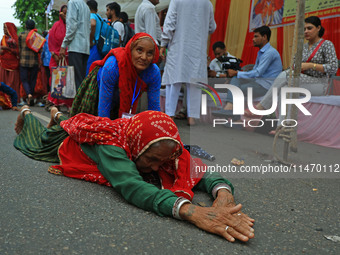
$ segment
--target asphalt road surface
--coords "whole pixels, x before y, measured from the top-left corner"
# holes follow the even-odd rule
[[[0,254],[166,254],[328,254],[340,254],[340,241],[336,242],[340,235],[340,172],[335,170],[340,161],[339,150],[302,143],[298,144],[298,154],[289,154],[289,160],[295,163],[288,173],[234,173],[222,172],[223,176],[228,177],[235,187],[235,199],[243,205],[243,211],[255,219],[255,238],[246,243],[238,242],[230,243],[220,237],[205,232],[186,222],[156,215],[137,208],[127,203],[111,188],[48,173],[47,169],[50,164],[29,159],[13,147],[13,141],[16,135],[13,129],[18,112],[8,111],[0,111],[0,128],[1,132],[0,153]],[[197,144],[216,156],[216,160],[208,164],[216,166],[232,166],[230,162],[233,158],[242,159],[250,172],[251,166],[276,166],[278,170],[281,165],[272,161],[272,137],[265,135],[220,127],[214,128],[208,125],[200,125],[189,129],[184,121],[177,121],[183,142],[189,144]],[[213,202],[207,194],[197,193],[193,202],[209,206]],[[32,107],[46,125],[49,115],[43,108]],[[323,174],[316,172],[321,167]],[[302,170],[308,166],[310,171]],[[315,171],[311,172],[314,163]],[[329,174],[331,166],[333,172]]]

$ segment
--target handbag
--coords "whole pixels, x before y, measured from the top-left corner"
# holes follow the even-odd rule
[[[28,34],[26,38],[26,43],[27,47],[34,51],[34,52],[38,53],[43,46],[46,41],[46,40],[44,37],[37,33],[37,29],[32,29]]]
[[[76,94],[76,88],[74,74],[74,67],[72,66],[68,66],[67,67],[66,62],[64,58],[63,59],[59,61],[59,66],[55,67],[52,68],[51,87],[51,97],[58,99],[61,99],[74,98]]]

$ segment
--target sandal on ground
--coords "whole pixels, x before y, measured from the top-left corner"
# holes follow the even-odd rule
[[[187,118],[186,114],[184,112],[180,112],[175,115],[175,119],[179,119],[182,120]]]

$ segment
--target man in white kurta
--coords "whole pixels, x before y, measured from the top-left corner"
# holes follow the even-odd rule
[[[175,115],[180,90],[182,83],[186,83],[187,93],[187,112],[189,124],[194,124],[194,118],[200,118],[201,89],[192,84],[198,81],[207,83],[207,45],[208,35],[214,32],[216,28],[216,24],[214,20],[213,7],[209,0],[171,0],[163,28],[161,43],[161,55],[165,56],[165,49],[168,48],[165,68],[161,83],[166,86],[166,102],[165,109],[167,114],[172,117]]]
[[[162,31],[161,30],[159,18],[155,9],[155,7],[159,2],[159,0],[143,0],[143,1],[138,7],[135,16],[135,31],[136,33],[143,32],[148,34],[153,37],[153,38],[157,44],[159,44],[161,39],[161,35]]]

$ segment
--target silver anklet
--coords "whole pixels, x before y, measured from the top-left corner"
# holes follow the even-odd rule
[[[23,111],[22,109],[20,114],[22,119],[24,119],[24,112],[29,111],[30,112],[32,111],[28,108],[24,108]]]
[[[57,119],[58,114],[62,114],[63,113],[59,111],[56,113],[55,114],[53,118],[54,122],[57,123],[56,117]]]

